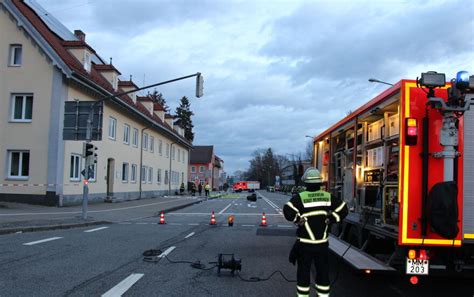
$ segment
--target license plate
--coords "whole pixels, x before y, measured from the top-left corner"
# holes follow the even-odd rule
[[[429,269],[429,260],[411,259],[407,258],[406,265],[406,274],[417,275],[428,275]]]

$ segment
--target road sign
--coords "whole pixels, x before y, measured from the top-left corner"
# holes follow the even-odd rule
[[[102,137],[103,105],[103,101],[69,101],[65,103],[64,125],[63,132],[63,140],[74,140],[79,141],[86,140],[87,130],[87,122],[90,116],[91,122],[92,132],[90,140],[100,141]]]

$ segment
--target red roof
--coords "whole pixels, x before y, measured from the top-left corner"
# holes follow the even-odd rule
[[[86,48],[90,51],[95,54],[96,53],[94,49],[85,42],[84,41],[76,40],[65,40],[67,41],[62,41],[62,45],[67,48]]]
[[[113,65],[109,64],[94,64],[94,66],[97,70],[102,71],[114,71],[118,73],[119,75],[121,74]]]
[[[145,101],[152,102],[154,101],[150,98],[146,96],[137,96],[137,100],[140,101]]]
[[[119,80],[118,85],[120,87],[132,87],[137,89],[139,87],[132,81],[123,81]]]
[[[165,111],[165,110],[161,104],[156,102],[154,104],[154,110],[157,111]]]
[[[86,46],[94,53],[96,52],[83,41],[66,41],[62,39],[48,28],[37,14],[21,0],[12,0],[12,2],[34,27],[38,32],[72,71],[85,79],[90,81],[98,85],[112,94],[119,94],[114,89],[110,82],[99,73],[99,70],[112,67],[118,72],[112,65],[102,64],[104,65],[94,65],[89,73],[87,72],[80,61],[75,58],[67,49],[70,47],[81,47]],[[182,137],[173,129],[167,124],[162,122],[161,119],[152,113],[150,113],[148,109],[139,102],[134,103],[132,99],[127,95],[116,97],[131,107],[138,110],[149,119],[165,127],[176,136],[189,143],[186,139]],[[127,81],[119,81],[119,86],[136,86],[133,82]]]

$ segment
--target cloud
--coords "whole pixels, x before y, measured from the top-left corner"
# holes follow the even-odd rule
[[[87,35],[87,41],[107,61],[110,56],[126,80],[132,73],[134,81],[140,85],[149,84],[199,72],[205,76],[204,98],[194,99],[194,80],[181,81],[158,88],[174,111],[182,96],[188,96],[191,100],[196,145],[214,145],[216,153],[224,159],[226,172],[231,173],[238,169],[245,170],[253,152],[258,149],[271,147],[279,154],[304,152],[308,139],[304,136],[318,134],[385,89],[384,85],[367,83],[367,79],[373,77],[394,83],[403,78],[414,78],[424,71],[433,70],[445,72],[449,78],[459,69],[474,71],[474,49],[474,3],[463,1],[275,1],[170,1],[119,1],[103,0],[75,1],[37,0],[70,28],[83,30]]]

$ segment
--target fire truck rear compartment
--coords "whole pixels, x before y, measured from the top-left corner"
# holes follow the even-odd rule
[[[463,204],[463,224],[462,229],[464,242],[474,244],[474,172],[474,109],[469,110],[469,111],[464,114],[464,143],[465,141],[464,150],[464,175]]]

